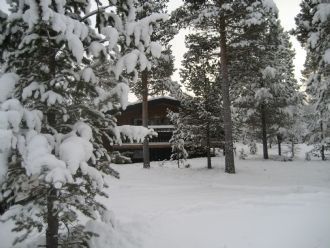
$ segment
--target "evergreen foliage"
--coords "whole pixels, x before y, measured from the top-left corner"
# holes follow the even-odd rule
[[[327,1],[315,0],[303,0],[300,5],[301,9],[299,14],[295,18],[297,28],[293,32],[307,52],[307,56],[305,64],[305,69],[303,73],[306,84],[306,92],[308,96],[308,102],[312,108],[309,125],[309,138],[310,142],[318,146],[323,160],[325,160],[325,151],[326,147],[330,142],[330,131],[329,127],[330,117],[330,60],[330,5]]]
[[[240,117],[247,128],[244,130],[250,130],[248,136],[254,139],[263,139],[264,158],[268,158],[267,145],[267,139],[278,134],[280,129],[287,128],[294,113],[294,106],[302,102],[302,96],[299,92],[299,87],[294,77],[293,68],[293,62],[294,54],[288,35],[282,28],[278,22],[265,24],[263,31],[257,33],[253,39],[257,37],[258,43],[254,42],[246,47],[252,57],[248,57],[245,64],[244,59],[241,66],[249,66],[251,71],[242,69],[243,78],[244,82],[241,82],[240,97],[235,101],[235,105],[242,110]],[[254,33],[252,29],[248,34]],[[259,131],[257,133],[251,130]]]
[[[132,72],[142,71],[151,63],[146,57],[145,53],[154,55],[151,46],[158,46],[156,42],[150,42],[151,24],[166,19],[166,15],[154,13],[142,19],[136,20],[136,11],[137,1],[111,1],[104,7],[100,1],[95,1],[97,9],[91,11],[90,1],[51,1],[41,0],[21,1],[11,0],[10,5],[10,15],[0,14],[1,21],[0,48],[3,74],[0,79],[1,95],[0,101],[1,115],[0,135],[5,146],[0,152],[1,160],[0,166],[8,172],[1,184],[1,205],[11,206],[3,216],[1,220],[13,220],[16,225],[13,231],[22,231],[22,235],[16,239],[15,243],[24,241],[34,230],[46,234],[45,243],[42,239],[37,243],[49,247],[87,247],[91,238],[96,235],[93,230],[98,221],[111,222],[107,208],[96,199],[97,196],[107,196],[102,189],[107,186],[103,177],[110,174],[119,176],[109,165],[111,159],[104,147],[104,136],[111,144],[115,140],[110,133],[116,134],[116,120],[113,114],[127,107],[128,83],[133,80]],[[85,227],[81,222],[80,215],[85,215],[88,221]],[[96,28],[92,27],[90,20],[96,16]]]
[[[216,81],[218,74],[218,54],[216,51],[218,48],[217,43],[213,36],[204,31],[197,34],[191,34],[186,37],[186,45],[188,49],[182,62],[183,67],[180,73],[182,79],[182,83],[186,89],[194,95],[194,97],[184,95],[181,100],[181,108],[177,118],[181,118],[185,122],[180,131],[186,133],[185,146],[193,154],[207,155],[207,167],[212,168],[210,155],[211,143],[211,138],[216,138],[219,140],[223,140],[221,123],[220,111],[221,103],[220,91]]]
[[[161,23],[155,23],[153,27],[153,32],[150,38],[152,43],[154,41],[159,41],[163,49],[158,51],[159,53],[157,57],[153,56],[147,56],[150,61],[152,62],[152,66],[148,67],[147,80],[148,78],[148,95],[152,96],[155,95],[164,95],[171,92],[175,84],[171,79],[171,77],[174,71],[174,59],[169,41],[177,34],[177,30],[173,26],[172,21],[169,19]],[[156,0],[144,0],[139,2],[137,10],[137,18],[143,18],[149,15],[154,12],[161,13],[167,13],[166,9],[169,0],[164,1]],[[140,75],[136,82],[132,86],[132,90],[139,99],[142,99],[143,86],[142,81],[142,75]]]
[[[190,135],[184,132],[189,130],[185,128],[187,123],[182,120],[182,118],[180,118],[178,113],[170,112],[169,111],[168,115],[175,128],[175,129],[169,142],[171,143],[172,149],[171,160],[177,160],[178,166],[179,167],[185,164],[185,162],[188,157],[188,153],[185,147],[185,142],[189,139]]]
[[[245,1],[186,1],[186,5],[173,14],[179,19],[178,24],[184,27],[191,26],[198,34],[203,34],[203,30],[207,35],[201,35],[204,43],[212,49],[202,58],[219,62],[221,34],[219,29],[220,21],[222,14],[224,19],[226,40],[227,60],[226,66],[220,63],[216,77],[220,82],[224,80],[221,70],[223,66],[228,67],[228,74],[230,97],[234,107],[232,112],[234,124],[233,132],[237,138],[247,138],[251,140],[263,140],[264,157],[268,159],[267,139],[277,134],[281,130],[288,127],[291,122],[293,106],[302,101],[302,97],[298,92],[299,88],[293,74],[293,60],[294,54],[288,33],[284,32],[278,20],[277,8],[273,1],[249,0]],[[218,89],[222,96],[218,110],[224,114],[225,110],[223,98],[225,90],[224,84],[218,82]],[[195,70],[191,70],[182,76],[185,76]],[[200,80],[203,75],[199,75]]]

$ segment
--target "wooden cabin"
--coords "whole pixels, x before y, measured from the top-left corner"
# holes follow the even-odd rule
[[[180,102],[174,98],[165,96],[148,99],[148,112],[149,118],[148,127],[154,129],[158,133],[158,137],[155,137],[149,140],[150,156],[150,161],[158,161],[170,158],[171,152],[171,146],[169,141],[172,136],[172,134],[174,127],[167,116],[167,111],[170,110],[177,113],[179,110]],[[129,125],[142,126],[142,102],[137,102],[135,103],[131,103],[121,115],[117,117],[117,125]],[[135,163],[143,160],[143,155],[142,151],[143,147],[143,143],[124,143],[121,145],[114,145],[113,149],[130,156]]]

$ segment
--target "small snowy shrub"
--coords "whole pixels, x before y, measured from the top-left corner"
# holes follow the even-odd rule
[[[239,152],[239,159],[244,160],[247,158],[247,154],[245,152],[244,148],[241,148]]]
[[[112,162],[116,164],[127,164],[132,163],[132,161],[130,157],[125,156],[119,152],[117,151],[116,151],[111,154],[111,162]]]
[[[257,144],[255,142],[251,142],[249,145],[250,153],[251,155],[255,155],[257,152]]]

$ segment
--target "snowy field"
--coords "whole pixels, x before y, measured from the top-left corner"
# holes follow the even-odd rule
[[[173,164],[152,163],[152,168],[148,170],[143,169],[141,164],[115,166],[121,174],[121,181],[110,180],[110,197],[108,205],[114,212],[118,222],[130,239],[124,246],[129,247],[160,248],[315,248],[330,248],[330,161],[303,161],[304,152],[300,152],[300,159],[292,162],[265,161],[261,159],[247,160],[236,159],[237,175],[229,175],[224,173],[224,161],[222,157],[213,158],[212,162],[215,168],[211,170],[205,169],[206,163],[205,158],[188,160],[192,167],[179,169]]]
[[[191,168],[177,168],[176,164],[169,162],[163,163],[153,161],[151,170],[142,169],[142,164],[120,165],[113,165],[121,174],[121,180],[109,178],[109,187],[110,197],[106,203],[113,212],[116,219],[115,224],[116,229],[102,234],[94,247],[129,248],[280,248],[330,248],[330,161],[304,161],[304,148],[296,160],[291,162],[265,161],[258,157],[252,159],[240,160],[236,156],[236,164],[237,174],[229,175],[224,173],[224,157],[211,158],[215,169],[207,170],[205,158],[189,159]],[[9,242],[7,230],[8,225],[0,224],[0,240]],[[1,248],[12,247],[7,243],[2,241]],[[271,151],[274,155],[276,150]]]

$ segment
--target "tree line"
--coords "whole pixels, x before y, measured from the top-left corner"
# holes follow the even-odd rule
[[[273,1],[185,1],[184,6],[176,10],[173,15],[180,27],[190,28],[191,32],[186,38],[187,52],[184,56],[181,73],[182,83],[194,96],[182,95],[182,111],[178,114],[169,114],[177,128],[172,139],[176,158],[185,158],[188,154],[184,147],[193,151],[192,146],[200,147],[203,139],[207,150],[210,150],[210,137],[224,140],[226,153],[226,172],[234,171],[234,164],[231,158],[232,142],[225,134],[231,132],[234,140],[248,143],[251,148],[255,147],[257,142],[262,142],[264,160],[269,158],[268,148],[274,140],[278,145],[278,152],[281,156],[281,142],[286,141],[291,143],[291,152],[294,157],[294,144],[298,142],[307,142],[316,146],[315,150],[320,152],[323,161],[325,157],[325,150],[329,141],[329,103],[329,63],[326,55],[329,48],[329,11],[325,10],[329,4],[321,1],[301,1],[301,11],[296,18],[297,28],[285,32],[278,17],[278,10]],[[290,35],[295,35],[308,52],[302,81],[307,85],[305,92],[295,77],[293,60],[295,52],[290,41]],[[229,121],[225,111],[231,109],[231,129],[224,124]],[[210,152],[207,152],[207,167],[211,169]],[[230,101],[226,101],[227,95],[228,85]]]

